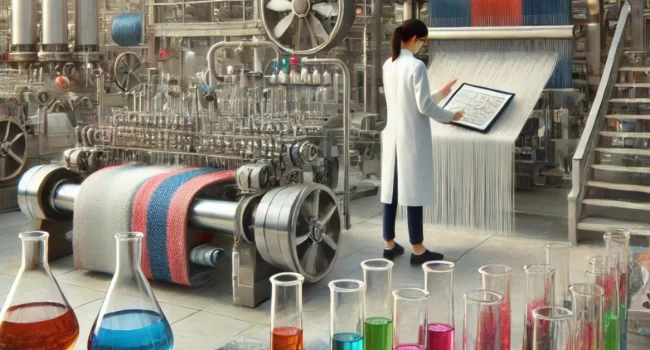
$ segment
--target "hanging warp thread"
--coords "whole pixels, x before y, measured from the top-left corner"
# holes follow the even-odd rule
[[[113,41],[121,46],[140,46],[143,26],[142,23],[142,16],[137,13],[123,13],[125,14],[120,14],[114,17],[112,24],[112,28],[111,32]]]
[[[514,204],[513,159],[514,143],[538,100],[555,67],[558,57],[553,40],[498,40],[482,41],[470,40],[464,41],[455,40],[451,41],[432,41],[429,77],[432,87],[437,87],[454,78],[458,78],[459,82],[456,87],[465,82],[514,93],[516,96],[487,134],[483,134],[452,125],[432,123],[434,178],[434,206],[425,208],[425,222],[449,229],[495,234],[511,234],[514,229]],[[401,215],[405,217],[405,211],[401,209]]]

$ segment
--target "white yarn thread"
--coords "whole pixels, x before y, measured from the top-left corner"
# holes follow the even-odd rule
[[[452,79],[458,78],[457,88],[464,82],[514,93],[517,95],[486,135],[457,126],[432,123],[435,202],[434,206],[424,208],[424,222],[443,228],[467,232],[494,234],[511,234],[514,230],[514,161],[513,154],[515,142],[553,72],[558,59],[557,46],[550,40],[528,41],[443,41],[433,43],[429,78],[433,90]],[[399,216],[406,217],[406,212],[402,209]]]

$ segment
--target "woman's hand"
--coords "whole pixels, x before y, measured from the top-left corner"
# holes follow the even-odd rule
[[[442,85],[442,86],[439,91],[441,98],[445,98],[449,95],[451,91],[451,87],[457,82],[457,79],[454,79],[450,81]]]
[[[464,114],[464,112],[462,111],[456,111],[453,117],[453,121],[459,121],[463,118]]]

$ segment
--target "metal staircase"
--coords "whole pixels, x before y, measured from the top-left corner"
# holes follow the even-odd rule
[[[624,59],[626,55],[624,51],[626,35],[630,22],[630,5],[626,2],[621,11],[619,20],[595,99],[573,160],[572,189],[568,197],[569,211],[569,241],[574,244],[586,234],[600,233],[617,228],[627,228],[634,235],[650,237],[650,62],[643,61],[635,63]]]

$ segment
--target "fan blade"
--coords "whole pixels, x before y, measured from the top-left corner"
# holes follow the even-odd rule
[[[292,10],[292,5],[290,1],[288,0],[272,0],[267,4],[267,8],[273,11],[280,12],[287,12]]]
[[[274,29],[274,34],[276,38],[280,38],[287,30],[290,26],[291,25],[295,15],[292,11],[283,19],[279,22],[278,23]]]
[[[336,7],[335,8],[334,4],[328,3],[320,3],[315,5],[314,6],[313,4],[312,9],[321,15],[328,18],[338,16],[338,6]]]
[[[329,35],[323,26],[319,19],[312,14],[310,14],[310,22],[311,26],[313,29],[316,36],[321,42],[322,43],[327,42],[329,39]]]

